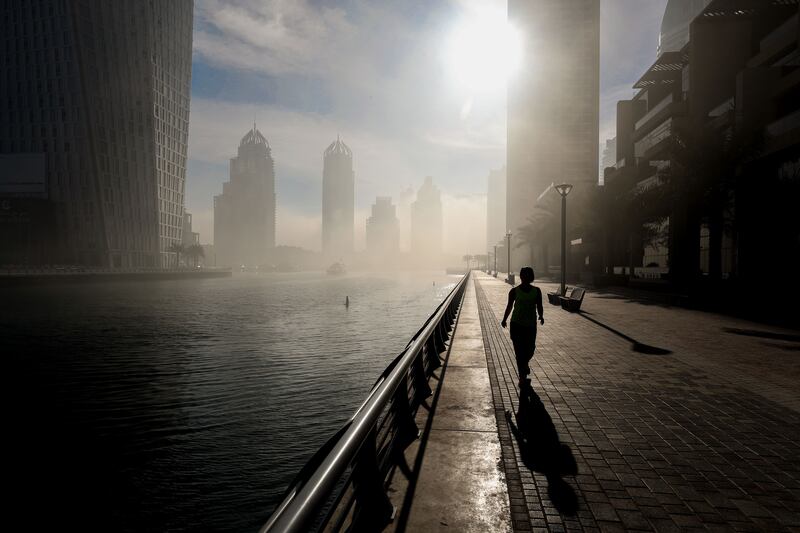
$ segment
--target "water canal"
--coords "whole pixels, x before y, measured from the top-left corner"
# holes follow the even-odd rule
[[[58,525],[129,531],[254,531],[262,524],[293,476],[316,449],[359,405],[378,374],[416,331],[458,279],[438,272],[391,274],[350,274],[336,278],[323,273],[241,274],[225,279],[64,284],[0,289],[0,328],[10,409],[7,421],[11,480],[17,487],[10,508],[27,515],[34,525],[47,516],[58,517]]]

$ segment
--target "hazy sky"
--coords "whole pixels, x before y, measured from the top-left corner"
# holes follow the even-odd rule
[[[404,189],[419,187],[427,174],[444,190],[446,251],[481,253],[485,245],[485,189],[488,172],[505,164],[506,115],[504,90],[499,82],[467,87],[452,63],[453,35],[466,25],[479,25],[493,15],[504,16],[505,1],[476,0],[402,1],[348,0],[336,3],[313,0],[196,0],[187,193],[187,205],[202,242],[212,241],[214,197],[228,178],[228,158],[235,156],[239,141],[255,120],[271,146],[276,169],[277,243],[320,249],[322,151],[339,133],[353,151],[356,180],[356,246],[363,246],[365,221],[376,195],[390,195],[397,201]],[[601,144],[614,133],[615,101],[632,96],[630,87],[654,59],[660,23],[666,0],[601,0]]]

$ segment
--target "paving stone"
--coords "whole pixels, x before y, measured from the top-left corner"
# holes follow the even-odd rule
[[[526,474],[534,487],[509,496],[526,500],[529,531],[537,527],[590,531],[644,530],[665,531],[699,530],[788,531],[800,528],[800,391],[800,359],[787,357],[786,350],[769,345],[759,333],[772,328],[724,316],[662,306],[588,291],[581,314],[572,314],[545,303],[545,325],[539,328],[532,380],[535,432],[519,425],[520,394],[514,356],[508,333],[498,325],[510,286],[478,272],[475,281],[482,334],[507,479]],[[631,340],[669,352],[659,356],[635,350]],[[555,285],[536,283],[546,292]]]

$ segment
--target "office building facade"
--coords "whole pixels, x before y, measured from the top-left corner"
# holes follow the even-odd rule
[[[411,251],[417,263],[424,265],[439,265],[442,259],[443,247],[443,220],[441,192],[437,186],[433,184],[433,178],[428,176],[417,192],[417,196],[411,207]]]
[[[605,171],[605,195],[622,217],[606,239],[605,270],[637,277],[657,276],[678,286],[696,288],[705,283],[741,283],[755,288],[766,277],[791,278],[796,267],[791,261],[773,262],[776,253],[795,258],[800,252],[800,226],[794,213],[800,173],[800,74],[799,10],[797,3],[754,0],[712,0],[697,12],[684,10],[685,4],[671,0],[665,12],[661,42],[667,42],[667,36],[682,35],[680,50],[659,50],[659,56],[634,85],[635,97],[617,103],[617,164]],[[641,197],[665,187],[680,191],[680,202],[654,202],[644,215],[625,207],[627,199]],[[675,4],[684,18],[673,16]]]
[[[506,238],[506,167],[490,171],[487,181],[487,227],[486,231],[487,237],[486,250],[493,252],[493,247]]]
[[[572,198],[580,197],[586,189],[596,184],[599,155],[599,0],[508,0],[508,21],[521,34],[523,43],[522,66],[508,84],[507,189],[507,229],[512,232],[512,265],[533,264],[539,271],[548,269],[547,248],[556,244],[545,242],[529,243],[522,239],[520,228],[528,224],[533,207],[551,184],[565,182],[573,184]],[[551,189],[547,194],[558,194]]]
[[[40,2],[10,1],[2,3],[0,51],[0,158],[7,162],[25,153],[42,159],[47,197],[52,207],[52,246],[41,262],[117,268],[164,267],[170,263],[170,246],[182,240],[190,93],[193,11],[192,0],[155,0],[151,2],[107,2],[93,0],[82,2]]]
[[[367,254],[370,259],[386,262],[396,259],[399,252],[400,231],[396,208],[392,201],[391,197],[377,197],[371,209],[371,215],[366,222],[366,248]]]

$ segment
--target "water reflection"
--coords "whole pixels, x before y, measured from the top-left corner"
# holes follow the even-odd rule
[[[379,276],[354,274],[336,279],[320,274],[239,274],[232,279],[66,285],[4,289],[0,328],[10,369],[13,412],[11,418],[12,480],[21,486],[11,507],[35,517],[43,507],[86,529],[155,530],[252,530],[260,525],[302,463],[358,405],[375,378],[451,288],[454,279],[430,272]]]

